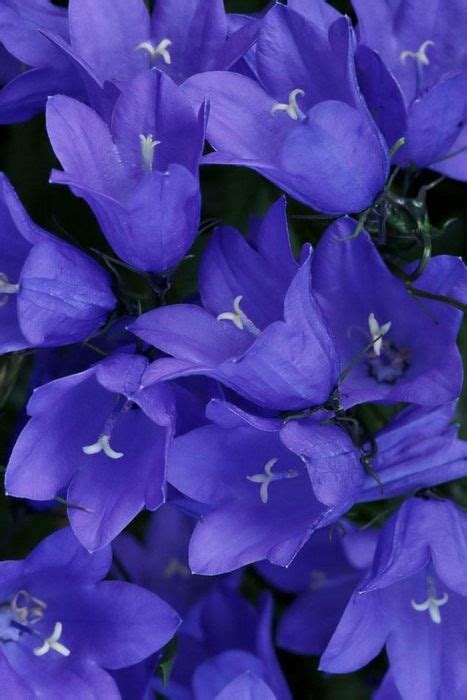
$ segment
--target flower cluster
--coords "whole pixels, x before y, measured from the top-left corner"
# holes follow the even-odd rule
[[[61,6],[48,0],[0,0],[0,124],[15,125],[45,112],[47,138],[61,168],[51,170],[50,184],[64,185],[89,208],[103,234],[88,245],[45,230],[31,220],[6,174],[0,174],[0,350],[6,362],[18,360],[28,392],[27,415],[18,411],[5,474],[5,494],[28,511],[49,510],[57,527],[24,558],[0,562],[0,670],[5,698],[146,699],[157,693],[172,700],[289,700],[297,694],[276,657],[275,644],[292,654],[320,656],[320,669],[328,675],[353,672],[367,665],[385,648],[389,663],[375,671],[372,689],[379,700],[463,700],[466,696],[467,522],[461,477],[467,476],[467,444],[458,438],[455,422],[464,373],[457,338],[467,303],[467,270],[461,258],[432,249],[439,232],[430,223],[426,199],[436,174],[467,181],[467,46],[466,2],[352,0],[356,22],[322,0],[289,0],[247,15],[228,13],[219,0],[73,0]],[[247,231],[202,219],[207,199],[220,193],[215,166],[242,166],[270,184],[261,216],[250,216]],[[198,285],[187,290],[180,284],[185,266],[198,263]],[[303,235],[293,211],[312,222]]]

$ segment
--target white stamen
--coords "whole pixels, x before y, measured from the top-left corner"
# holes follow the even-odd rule
[[[144,50],[148,52],[151,57],[153,61],[159,56],[161,56],[166,64],[169,65],[171,64],[171,56],[167,48],[173,43],[168,39],[166,38],[161,41],[155,46],[151,41],[145,41],[141,43],[137,46],[135,50]]]
[[[254,335],[259,335],[261,332],[249,318],[244,313],[239,306],[244,296],[240,296],[235,297],[233,304],[234,312],[226,312],[222,313],[217,316],[217,321],[226,320],[231,321],[240,330],[244,330],[245,328]]]
[[[141,154],[143,163],[143,167],[145,171],[150,172],[153,170],[154,154],[155,147],[161,142],[154,139],[152,134],[144,135],[140,133],[139,137],[141,145]]]
[[[266,463],[264,467],[264,473],[253,474],[246,477],[250,482],[261,484],[260,489],[260,499],[265,505],[268,501],[268,489],[271,482],[298,476],[298,472],[295,470],[289,470],[285,472],[272,473],[272,469],[279,459],[273,458]]]
[[[10,605],[11,610],[18,621],[22,623],[35,624],[41,620],[44,616],[44,611],[46,610],[47,606],[45,602],[32,596],[25,590],[20,590],[15,595]]]
[[[273,106],[270,113],[274,115],[278,111],[285,111],[291,119],[296,120],[300,118],[303,119],[305,115],[303,113],[298,105],[297,100],[297,96],[304,96],[305,92],[301,89],[294,89],[289,95],[288,104],[284,103],[278,103]]]
[[[387,334],[391,327],[391,322],[384,323],[381,327],[376,319],[375,315],[372,311],[368,318],[368,322],[371,336],[374,341],[373,346],[374,353],[378,356],[380,356],[382,348],[382,337]]]
[[[423,612],[424,611],[428,611],[430,618],[434,624],[441,624],[441,616],[439,608],[447,603],[449,599],[448,593],[444,593],[441,598],[436,598],[436,591],[434,579],[430,576],[426,578],[427,584],[427,600],[421,603],[417,603],[413,600],[411,600],[411,604],[414,610]]]
[[[417,52],[409,51],[403,51],[400,55],[400,59],[403,64],[405,64],[407,58],[410,58],[422,65],[429,65],[429,60],[426,53],[428,46],[434,46],[434,41],[428,40],[422,43]]]
[[[34,656],[42,656],[49,652],[52,649],[63,656],[69,656],[71,652],[67,647],[58,641],[60,638],[63,630],[63,626],[61,622],[56,622],[52,635],[44,640],[42,646],[33,649]]]
[[[0,306],[4,306],[8,301],[9,295],[17,293],[19,288],[19,284],[10,284],[7,275],[3,273],[0,273]]]
[[[118,459],[124,456],[124,453],[118,452],[112,449],[110,445],[110,437],[107,435],[100,435],[97,441],[93,444],[82,447],[82,451],[87,455],[99,454],[102,450],[109,457],[113,459]]]

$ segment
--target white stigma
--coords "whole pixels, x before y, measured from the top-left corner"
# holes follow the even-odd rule
[[[428,46],[434,46],[434,42],[430,40],[426,40],[422,44],[416,52],[410,51],[405,51],[401,52],[400,57],[401,63],[405,64],[407,58],[410,58],[421,65],[429,65],[429,60],[426,53]]]
[[[376,319],[375,315],[372,311],[368,318],[368,322],[371,336],[373,340],[373,347],[374,353],[378,356],[380,356],[382,348],[382,337],[387,334],[391,327],[391,322],[384,323],[381,327]]]
[[[141,154],[143,165],[143,169],[148,172],[153,171],[154,153],[155,148],[161,141],[155,140],[151,134],[146,135],[140,134],[139,137],[141,145]]]
[[[304,96],[305,92],[301,89],[294,89],[289,95],[288,104],[284,103],[278,103],[273,106],[270,113],[274,115],[277,111],[285,111],[291,119],[296,120],[301,119],[305,116],[299,107],[297,101],[297,96]]]
[[[448,593],[444,593],[441,598],[436,598],[436,591],[434,579],[430,576],[426,578],[427,586],[427,600],[421,603],[417,603],[413,600],[411,600],[411,604],[414,610],[419,612],[428,611],[431,621],[436,624],[441,624],[441,614],[439,608],[446,604],[449,599]]]
[[[147,51],[153,61],[159,57],[157,56],[161,56],[167,66],[171,64],[171,56],[168,48],[173,43],[168,39],[166,38],[161,41],[155,46],[151,41],[145,41],[139,44],[136,48],[136,50],[143,50]]]
[[[240,330],[246,329],[254,335],[259,335],[261,332],[249,318],[244,313],[239,306],[244,296],[240,296],[235,297],[233,304],[234,312],[226,312],[222,313],[217,316],[217,321],[226,320],[231,321]]]
[[[18,284],[10,284],[7,275],[3,273],[0,273],[0,306],[4,306],[8,302],[9,296],[18,292],[19,286]]]
[[[124,453],[118,452],[112,449],[110,445],[110,437],[107,435],[100,435],[97,441],[93,444],[82,447],[82,451],[87,455],[92,455],[100,453],[102,450],[110,459],[118,459],[124,456]]]
[[[70,650],[64,645],[58,641],[60,638],[63,630],[63,626],[61,622],[56,622],[54,628],[52,635],[45,639],[42,646],[33,649],[34,656],[42,656],[49,652],[52,649],[61,655],[66,657],[70,655]]]
[[[253,474],[246,477],[251,482],[260,484],[260,499],[265,505],[268,501],[269,496],[268,492],[269,486],[271,482],[298,476],[298,472],[294,470],[289,470],[285,472],[273,473],[272,470],[273,466],[277,463],[278,459],[276,458],[272,458],[264,465],[264,473]]]

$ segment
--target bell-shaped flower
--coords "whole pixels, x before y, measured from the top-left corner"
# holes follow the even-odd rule
[[[82,252],[35,225],[28,216],[6,176],[0,173],[0,354],[34,346],[59,346],[82,340],[100,328],[116,305],[116,300],[112,292],[109,276],[99,265]]]
[[[352,238],[356,225],[352,219],[344,218],[333,223],[321,239],[313,254],[312,265],[313,290],[332,334],[343,369],[348,367],[364,354],[347,375],[340,388],[343,403],[347,406],[368,401],[409,402],[433,406],[454,400],[459,395],[462,383],[462,363],[456,340],[463,314],[448,303],[429,299],[419,299],[410,294],[404,283],[390,272],[370,238],[365,232]],[[415,286],[429,294],[451,297],[462,303],[467,303],[467,269],[460,258],[444,255],[432,258]]]
[[[356,530],[348,523],[341,521],[339,527],[321,529],[314,533],[287,569],[264,562],[257,565],[260,574],[271,584],[281,591],[290,594],[297,594],[297,597],[285,611],[280,619],[277,632],[277,644],[289,652],[308,655],[321,655],[326,647],[334,632],[354,589],[372,564],[377,538],[374,530]]]
[[[439,9],[435,0],[410,0],[401,7],[395,3],[367,0],[352,0],[358,19],[358,33],[361,46],[357,55],[359,79],[362,90],[378,123],[385,122],[390,129],[390,122],[399,129],[399,137],[405,136],[406,145],[397,152],[396,161],[401,164],[413,163],[420,167],[430,167],[440,172],[463,180],[467,178],[466,130],[465,121],[467,114],[467,48],[461,38],[467,30],[467,9],[463,0],[453,0]]]
[[[88,106],[68,97],[57,96],[50,99],[47,108],[47,128],[52,145],[65,171],[52,171],[52,182],[69,185],[76,195],[84,198],[93,211],[107,239],[119,257],[139,270],[162,273],[177,265],[189,249],[197,233],[200,213],[200,195],[198,177],[198,165],[203,146],[205,122],[204,107],[197,118],[185,96],[168,77],[156,70],[144,73],[126,84],[113,110],[111,128]]]
[[[256,39],[258,24],[253,21],[237,27],[231,25],[222,0],[212,0],[208,5],[202,0],[159,0],[150,16],[144,0],[101,0],[97,3],[92,0],[70,0],[68,13],[69,25],[69,38],[46,28],[43,33],[65,61],[74,67],[75,77],[86,95],[86,100],[102,117],[107,118],[110,110],[125,82],[152,68],[157,68],[179,83],[194,74],[213,69],[226,70],[240,59]]]
[[[68,24],[67,11],[57,6],[49,0],[9,0],[0,4],[0,42],[3,46],[2,63],[8,61],[12,71],[1,76],[4,86],[0,93],[0,123],[15,123],[28,119],[44,109],[47,96],[62,91],[74,96],[82,94],[82,87],[73,67],[65,56],[44,36],[43,32],[52,32],[64,41],[68,39]]]
[[[326,2],[326,0],[288,0],[287,6],[292,10],[301,14],[309,20],[323,29],[323,31],[328,30],[332,23],[342,15],[331,5]]]
[[[100,697],[110,700],[120,700],[120,692],[109,671],[137,664],[161,649],[175,633],[180,623],[179,617],[170,606],[153,593],[133,584],[117,581],[102,581],[111,566],[110,546],[92,555],[83,549],[67,527],[44,539],[23,561],[5,561],[0,563],[0,666],[3,696],[8,698],[59,697],[64,699]]]
[[[255,49],[257,80],[237,73],[206,72],[188,79],[181,88],[197,106],[207,97],[210,102],[210,115],[206,136],[216,152],[205,157],[203,162],[242,165],[253,168],[297,199],[320,211],[332,214],[356,212],[366,209],[382,190],[387,177],[389,161],[387,147],[369,112],[358,87],[355,74],[353,33],[347,18],[338,18],[327,31],[292,10],[277,3],[262,19]]]
[[[454,406],[450,403],[433,409],[414,405],[405,409],[381,431],[375,435],[376,454],[372,460],[372,468],[377,472],[379,484],[370,474],[366,477],[358,500],[365,502],[372,500],[387,499],[424,488],[429,488],[467,475],[467,442],[457,438],[458,427],[453,422]]]
[[[226,647],[238,645],[238,638],[243,645],[244,637],[238,633],[245,625],[249,627],[252,610],[238,594],[228,593],[239,585],[240,576],[236,574],[220,577],[197,576],[192,574],[188,565],[188,545],[196,520],[193,515],[184,512],[189,502],[180,500],[176,504],[168,502],[151,515],[145,530],[143,543],[129,533],[123,533],[114,540],[112,547],[114,558],[113,572],[116,577],[131,581],[155,593],[170,604],[183,618],[178,640],[180,646],[177,652],[175,676],[178,680],[190,677],[200,658],[213,651],[217,653],[225,649],[218,644],[221,638]],[[123,669],[113,674],[124,697],[135,695],[145,697],[154,675],[157,658],[151,657],[131,669]],[[230,608],[233,600],[239,601],[241,608],[241,620],[238,625],[238,632],[233,623],[233,617],[222,613]],[[223,626],[221,630],[213,623],[211,628],[211,611],[214,607],[222,617]],[[174,685],[178,684],[171,673],[170,693],[175,695]]]
[[[467,515],[451,502],[442,500],[410,499],[403,504],[396,515],[388,521],[381,532],[371,572],[353,595],[331,640],[321,659],[321,670],[332,673],[347,673],[364,666],[386,646],[393,681],[403,700],[425,700],[439,698],[463,698],[467,691],[467,678],[464,661],[467,648],[467,634],[464,621],[467,610],[467,570],[464,564],[467,560]]]
[[[107,544],[145,507],[154,511],[165,499],[166,452],[174,430],[175,418],[172,392],[168,386],[155,386],[145,390],[140,389],[141,377],[147,365],[145,357],[121,353],[112,356],[83,372],[56,380],[34,391],[27,407],[30,420],[22,431],[11,454],[6,476],[6,489],[9,495],[43,501],[66,494],[70,522],[76,536],[88,550],[93,551]]]
[[[231,571],[252,562],[266,560],[287,567],[315,529],[335,520],[352,505],[363,479],[363,470],[349,437],[336,426],[309,423],[299,434],[281,434],[282,421],[252,416],[231,405],[214,400],[209,406],[207,415],[213,422],[175,439],[170,450],[168,480],[184,495],[204,505],[204,512],[195,529],[190,543],[189,560],[192,572],[210,575]]]
[[[248,243],[235,229],[221,228],[214,233],[204,252],[201,264],[199,286],[203,306],[184,304],[161,307],[142,315],[130,328],[134,334],[174,357],[155,361],[142,380],[146,386],[153,382],[191,374],[202,374],[216,378],[242,396],[265,407],[287,410],[306,407],[326,401],[335,385],[339,371],[333,343],[310,288],[311,250],[305,246],[300,267],[291,254],[283,199],[279,200],[252,233]]]
[[[154,691],[167,694],[169,698],[188,700],[237,700],[245,698],[254,698],[260,700],[291,700],[291,695],[275,654],[271,633],[273,609],[272,597],[267,594],[260,597],[259,604],[256,609],[238,593],[226,587],[214,586],[204,599],[199,609],[197,626],[191,630],[182,625],[178,639],[179,648],[167,686],[163,686],[161,679],[154,680],[152,686]]]
[[[192,621],[189,617],[194,617],[193,624],[195,624],[199,601],[208,594],[212,586],[222,581],[222,585],[234,587],[238,582],[238,575],[232,575],[221,578],[215,577],[198,576],[191,573],[188,562],[188,547],[196,521],[195,517],[183,511],[183,502],[179,506],[169,501],[161,506],[156,512],[152,513],[145,531],[143,543],[129,533],[123,533],[115,539],[112,545],[117,573],[122,569],[132,582],[147,588],[160,596],[174,607],[184,620],[182,629],[191,628]],[[194,615],[189,614],[190,609],[194,609]]]

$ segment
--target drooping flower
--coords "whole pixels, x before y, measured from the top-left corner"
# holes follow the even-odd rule
[[[464,567],[458,565],[467,557],[467,519],[465,513],[449,501],[409,499],[386,524],[381,532],[371,572],[353,595],[333,636],[321,659],[321,670],[333,673],[345,673],[364,666],[386,646],[393,680],[402,699],[424,700],[442,697],[463,698],[467,689],[464,661],[467,645],[467,636],[464,621],[467,608],[467,576]]]
[[[95,262],[82,252],[35,225],[28,216],[6,176],[0,173],[0,352],[4,353],[33,346],[55,346],[69,344],[84,339],[102,326],[115,306],[116,302],[107,273]]]
[[[319,24],[314,24],[298,13],[277,4],[262,18],[255,50],[257,80],[235,73],[206,72],[191,78],[181,86],[196,106],[206,98],[210,100],[210,117],[207,128],[207,137],[216,152],[205,157],[203,162],[242,165],[253,168],[298,199],[320,211],[332,214],[355,212],[366,209],[383,189],[388,170],[388,153],[384,140],[372,119],[358,87],[354,67],[354,37],[347,18],[338,18],[325,33]]]
[[[212,237],[204,253],[200,273],[200,290],[203,306],[184,304],[161,307],[142,315],[129,329],[139,337],[174,357],[155,361],[142,381],[146,386],[155,381],[191,374],[202,374],[216,378],[248,399],[266,407],[286,410],[305,407],[326,401],[335,384],[339,371],[332,342],[310,288],[311,250],[305,246],[300,267],[291,254],[285,215],[284,203],[281,199],[273,207],[260,226],[251,235],[249,244],[236,230],[220,228]]]
[[[27,406],[30,419],[17,440],[7,468],[6,489],[9,495],[42,501],[66,493],[69,519],[74,532],[82,544],[91,551],[106,545],[144,508],[156,509],[165,499],[165,469],[168,444],[174,432],[175,414],[171,389],[167,385],[140,390],[141,377],[148,364],[144,357],[120,353],[112,356],[83,372],[56,380],[36,390]]]
[[[168,77],[156,70],[143,73],[125,85],[113,111],[111,128],[89,107],[68,97],[57,96],[49,100],[47,108],[47,129],[53,147],[66,172],[52,172],[52,182],[69,185],[75,194],[85,199],[95,214],[108,241],[119,256],[137,269],[161,274],[178,264],[191,246],[197,233],[200,213],[200,196],[198,178],[198,165],[203,146],[205,122],[204,109],[196,116],[187,100]]]
[[[50,695],[63,698],[102,697],[118,700],[121,696],[116,685],[108,671],[136,664],[158,651],[171,639],[180,623],[179,615],[154,594],[135,585],[117,581],[102,581],[110,568],[111,560],[110,546],[91,555],[83,549],[68,527],[53,534],[37,546],[24,561],[7,561],[0,563],[0,663],[3,694],[7,697],[23,699]]]

